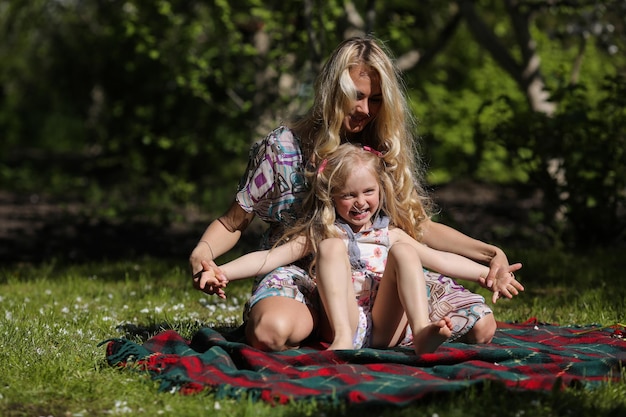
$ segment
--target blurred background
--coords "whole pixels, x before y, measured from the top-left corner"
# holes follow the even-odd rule
[[[303,113],[311,102],[314,79],[326,56],[347,36],[370,33],[381,39],[395,56],[402,71],[416,117],[428,187],[441,210],[436,218],[476,238],[506,246],[554,247],[572,250],[624,245],[626,218],[626,1],[414,0],[359,1],[281,0],[199,1],[187,0],[0,0],[0,262],[35,262],[53,258],[71,262],[147,255],[186,258],[206,226],[228,206],[246,165],[249,146],[283,121]],[[254,248],[260,225],[254,224],[241,243]]]

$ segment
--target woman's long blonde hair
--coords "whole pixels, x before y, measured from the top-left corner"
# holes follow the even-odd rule
[[[325,63],[316,81],[314,103],[306,116],[290,126],[300,138],[305,159],[313,164],[328,158],[347,138],[342,136],[343,119],[350,113],[356,99],[356,89],[350,75],[350,69],[363,64],[376,73],[380,81],[382,100],[380,111],[361,133],[349,139],[371,147],[383,153],[387,173],[391,176],[394,186],[392,196],[397,213],[388,213],[391,223],[420,241],[422,231],[420,224],[430,216],[431,203],[422,185],[422,173],[415,133],[415,121],[408,106],[405,89],[398,70],[384,46],[372,37],[358,37],[348,39],[341,43]]]

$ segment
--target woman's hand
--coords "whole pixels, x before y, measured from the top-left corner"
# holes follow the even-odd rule
[[[193,284],[195,288],[210,295],[216,295],[221,298],[225,299],[226,295],[224,289],[228,283],[228,279],[214,262],[201,261],[202,269],[194,274],[193,275]]]
[[[194,288],[204,292],[210,295],[217,295],[221,298],[227,298],[223,289],[228,281],[219,268],[212,259],[214,255],[211,247],[207,241],[200,241],[191,253],[189,261],[192,273],[193,284]]]
[[[481,277],[480,281],[481,285],[493,291],[492,302],[495,304],[500,297],[504,296],[510,299],[519,294],[520,291],[524,291],[524,287],[515,277],[514,272],[522,268],[522,263],[517,263],[509,266],[507,261],[506,267],[499,263],[495,266],[490,264],[490,271],[486,278]]]
[[[508,259],[505,253],[501,249],[494,246],[494,253],[489,262],[489,272],[485,280],[485,284],[486,288],[492,288],[497,279],[505,279],[509,276],[510,268]]]

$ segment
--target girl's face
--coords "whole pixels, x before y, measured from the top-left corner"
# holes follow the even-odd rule
[[[372,224],[371,219],[378,209],[380,202],[380,188],[378,180],[370,168],[364,165],[359,165],[353,169],[346,181],[344,186],[333,196],[333,200],[337,214],[352,226],[354,233],[370,228]]]
[[[380,79],[377,73],[365,65],[359,65],[350,69],[349,72],[357,91],[357,98],[353,105],[349,114],[344,118],[343,127],[344,131],[351,134],[361,132],[369,122],[375,118],[381,108],[382,102],[382,95],[380,83]]]

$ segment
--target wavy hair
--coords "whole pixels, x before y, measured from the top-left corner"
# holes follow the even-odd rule
[[[378,211],[382,211],[390,217],[398,217],[398,199],[394,198],[394,189],[393,178],[388,171],[383,154],[366,150],[363,146],[346,143],[339,146],[336,150],[316,166],[310,166],[306,173],[310,188],[304,201],[303,208],[304,217],[286,231],[279,243],[301,235],[307,236],[307,252],[317,253],[320,242],[325,239],[340,236],[335,226],[336,214],[333,198],[340,194],[344,187],[347,180],[356,167],[366,167],[378,179],[380,190]],[[314,270],[315,260],[310,264],[310,272]]]
[[[390,52],[376,39],[370,36],[349,38],[340,44],[325,63],[316,81],[314,102],[306,116],[290,126],[301,139],[305,159],[311,163],[326,159],[344,142],[349,141],[363,143],[383,153],[387,172],[393,179],[394,191],[390,197],[395,200],[396,213],[388,213],[392,224],[401,228],[414,238],[421,240],[421,223],[430,216],[432,204],[422,184],[423,178],[422,162],[418,150],[418,140],[415,135],[416,123],[409,108],[405,87]],[[381,107],[376,117],[357,135],[348,139],[342,132],[344,118],[350,113],[356,99],[356,88],[350,76],[350,69],[362,64],[375,73],[380,82],[382,97]]]

